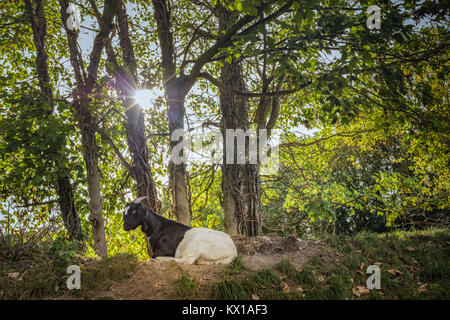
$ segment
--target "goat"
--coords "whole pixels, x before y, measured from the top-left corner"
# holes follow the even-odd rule
[[[135,230],[140,224],[142,230],[146,235],[153,253],[152,258],[162,261],[173,260],[177,262],[188,264],[229,264],[237,254],[237,250],[230,236],[225,233],[205,228],[193,228],[185,225],[173,220],[162,217],[146,207],[141,203],[146,197],[141,197],[126,205],[123,217],[124,222],[123,227],[125,231]]]

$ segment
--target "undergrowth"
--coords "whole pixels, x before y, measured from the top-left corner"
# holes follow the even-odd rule
[[[287,260],[283,260],[273,268],[254,271],[246,269],[241,257],[237,257],[228,265],[223,268],[221,279],[214,287],[214,298],[231,300],[242,299],[428,299],[450,299],[450,229],[429,229],[427,230],[378,234],[365,232],[352,236],[331,236],[321,241],[335,254],[336,260],[324,262],[319,256],[312,256],[300,269]],[[60,239],[40,243],[39,249],[29,250],[16,250],[10,243],[0,251],[0,299],[38,299],[68,295],[80,298],[91,298],[94,293],[108,289],[114,282],[119,281],[131,275],[138,264],[136,256],[127,254],[118,254],[106,259],[85,258],[80,251],[80,244]],[[176,283],[178,295],[185,299],[199,298],[200,286],[191,276],[184,274],[178,278]],[[70,290],[66,289],[67,267],[74,264],[81,267],[81,290]],[[370,264],[378,266],[381,272],[381,289],[366,290],[366,282],[368,277],[367,268]]]
[[[199,286],[195,280],[193,278],[186,274],[182,274],[177,278],[176,285],[178,295],[184,299],[190,300],[194,299],[198,296],[199,290]]]
[[[106,288],[115,281],[119,280],[130,274],[138,263],[134,256],[125,254],[119,254],[106,259],[92,259],[86,262],[80,254],[81,244],[76,241],[72,242],[58,238],[54,240],[44,241],[32,251],[13,258],[10,252],[2,251],[0,255],[0,299],[5,300],[28,299],[41,299],[49,297],[55,297],[70,293],[77,297],[88,297],[92,291]],[[66,282],[69,275],[66,268],[71,265],[79,265],[81,272],[81,289],[68,290]],[[18,252],[12,246],[12,252]]]
[[[216,284],[214,294],[215,299],[235,300],[240,299],[294,299],[335,300],[358,299],[450,299],[450,231],[446,229],[430,229],[428,230],[379,234],[364,232],[352,237],[346,236],[333,236],[323,239],[330,249],[335,251],[338,258],[330,264],[326,264],[319,257],[314,256],[301,268],[297,268],[288,260],[281,261],[275,268],[256,271],[244,270],[241,260],[236,260],[223,270],[224,278]],[[368,265],[377,265],[381,271],[381,289],[367,290],[366,280],[372,274],[366,273]]]

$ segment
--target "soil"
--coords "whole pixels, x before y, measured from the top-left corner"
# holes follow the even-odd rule
[[[160,261],[152,260],[140,263],[133,274],[129,277],[112,285],[107,290],[95,293],[91,299],[115,299],[119,300],[128,299],[180,299],[176,287],[176,281],[179,276],[184,273],[195,279],[200,286],[199,299],[212,299],[215,284],[223,278],[222,265],[189,265],[179,264],[173,261]],[[286,237],[247,237],[239,236],[233,238],[239,254],[242,258],[245,269],[255,270],[273,267],[283,259],[287,259],[299,269],[313,256],[319,256],[325,264],[339,259],[338,255],[319,240],[301,240],[292,236]]]

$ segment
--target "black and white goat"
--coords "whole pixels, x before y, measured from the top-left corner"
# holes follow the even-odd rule
[[[190,264],[227,264],[231,262],[233,258],[237,256],[237,250],[230,236],[225,233],[205,228],[192,228],[173,220],[162,217],[144,206],[141,201],[147,197],[143,197],[135,200],[126,205],[123,217],[124,222],[123,226],[124,230],[128,231],[133,230],[140,226],[142,231],[146,234],[153,252],[153,258],[164,261],[169,260],[174,260],[181,263]]]

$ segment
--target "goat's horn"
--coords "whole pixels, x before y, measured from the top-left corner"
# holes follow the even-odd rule
[[[139,203],[143,201],[143,200],[147,198],[147,196],[143,196],[145,197],[141,197],[132,201],[132,203]]]

